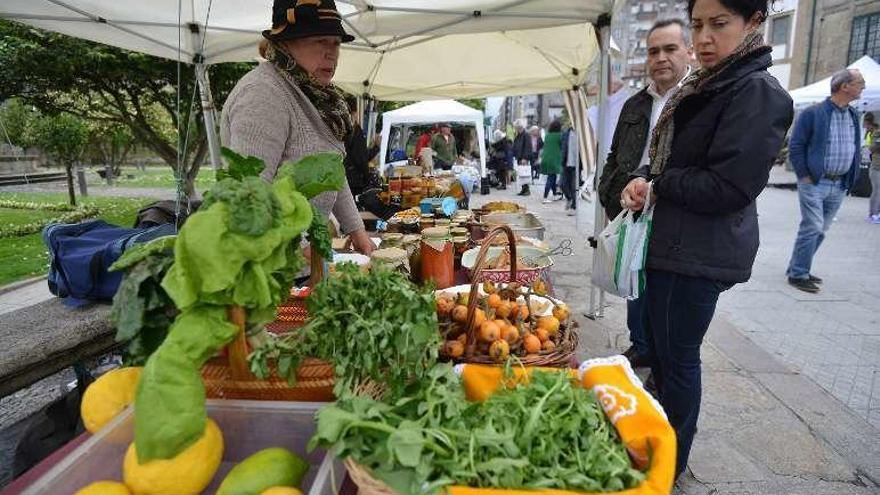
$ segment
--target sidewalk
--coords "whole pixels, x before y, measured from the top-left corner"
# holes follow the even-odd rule
[[[880,494],[880,431],[801,371],[751,340],[750,327],[739,327],[740,319],[733,323],[730,313],[762,296],[747,297],[746,292],[755,288],[749,283],[724,295],[703,347],[703,400],[699,429],[690,458],[689,471],[680,481],[675,493],[686,495],[720,494],[765,494],[769,495]],[[574,242],[574,256],[556,257],[552,273],[556,294],[570,304],[581,325],[579,359],[617,354],[629,347],[624,301],[609,295],[603,318],[596,320],[582,318],[589,301],[589,276],[592,252],[584,246],[585,237],[592,234],[593,203],[579,203],[578,217],[564,215],[564,202],[541,204],[543,186],[535,185],[529,198],[519,197],[510,189],[472,198],[474,206],[493,200],[519,201],[541,217],[547,232],[545,239],[552,245],[569,236]],[[791,191],[768,189],[760,200],[763,239],[761,263],[755,274],[778,291],[788,291],[777,262],[768,264],[764,259],[789,250],[797,224],[796,195]],[[861,205],[854,201],[841,214],[854,215]],[[787,306],[774,303],[789,311],[801,305],[794,297]],[[851,238],[835,240],[833,230],[828,241],[830,246],[842,241],[853,243]],[[768,223],[779,231],[775,236],[766,232]],[[865,259],[863,251],[858,258],[865,265],[875,258]],[[759,321],[768,315],[761,312],[752,316]],[[774,299],[763,305],[771,313]],[[874,360],[880,363],[880,352],[874,351]],[[794,228],[781,228],[781,224],[794,223]],[[872,239],[861,233],[865,245]],[[880,252],[880,238],[873,248]],[[836,352],[832,344],[825,352]],[[587,231],[578,233],[577,224]],[[830,276],[835,270],[823,271]]]

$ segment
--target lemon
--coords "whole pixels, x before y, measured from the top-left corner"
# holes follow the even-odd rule
[[[134,495],[198,495],[209,485],[221,462],[224,446],[222,433],[214,421],[208,418],[204,433],[197,441],[173,458],[153,460],[143,464],[138,464],[136,448],[133,442],[129,447],[124,457],[123,471],[125,484],[129,487]]]
[[[88,485],[78,491],[73,495],[131,495],[131,493],[125,485],[119,482],[113,481],[98,481]]]
[[[218,490],[216,495],[257,495],[272,487],[292,487],[299,486],[304,475],[309,467],[308,463],[286,449],[277,447],[262,450],[250,456],[235,466],[223,481]]]
[[[142,367],[126,367],[110,371],[101,376],[86,389],[81,402],[81,416],[86,429],[91,433],[95,433],[133,402]]]
[[[266,490],[258,495],[303,495],[301,491],[298,489],[290,487],[273,487]]]

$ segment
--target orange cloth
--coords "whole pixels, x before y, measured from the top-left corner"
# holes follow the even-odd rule
[[[649,467],[645,481],[635,488],[615,493],[619,495],[668,495],[672,489],[676,457],[676,441],[675,434],[660,406],[644,389],[625,358],[621,356],[584,361],[578,370],[544,369],[551,371],[568,372],[586,388],[593,390],[630,453],[636,466],[642,469]],[[456,367],[461,374],[468,400],[484,400],[501,386],[504,370],[500,367],[468,364]],[[481,489],[458,486],[449,488],[449,495],[560,495],[599,495],[561,490],[521,490]],[[520,368],[514,370],[516,379],[521,379],[532,370]]]

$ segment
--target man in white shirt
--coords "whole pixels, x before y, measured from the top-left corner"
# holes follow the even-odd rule
[[[629,174],[640,166],[649,162],[648,154],[651,134],[666,103],[690,72],[690,64],[692,53],[688,28],[679,18],[657,21],[648,32],[647,41],[648,51],[646,64],[650,82],[646,88],[632,96],[624,105],[613,136],[611,147],[598,187],[600,200],[609,218],[615,218],[621,211],[620,194],[630,179]],[[647,356],[649,347],[643,328],[641,299],[628,302],[628,324],[632,345],[624,354],[629,359],[634,367],[643,367],[651,365]]]

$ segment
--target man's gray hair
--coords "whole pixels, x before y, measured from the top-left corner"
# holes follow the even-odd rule
[[[843,85],[851,82],[855,79],[855,75],[853,70],[848,69],[844,69],[834,73],[831,79],[831,94],[835,94],[841,89]]]
[[[646,38],[650,37],[651,33],[658,29],[664,28],[673,25],[678,25],[680,28],[685,47],[690,47],[691,43],[690,29],[686,23],[682,20],[677,18],[669,18],[667,19],[662,19],[655,22],[648,31]]]

